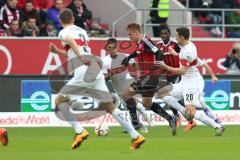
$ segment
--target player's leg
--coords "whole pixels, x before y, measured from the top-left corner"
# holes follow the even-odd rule
[[[102,102],[105,104],[105,108],[106,112],[110,113],[118,122],[130,135],[133,141],[132,140],[132,144],[131,149],[135,149],[139,148],[141,144],[145,141],[145,138],[137,132],[133,126],[123,115],[123,114],[118,108],[114,106],[112,102]]]
[[[215,120],[215,122],[221,124],[221,122],[212,111],[205,102],[203,96],[200,97],[200,102],[203,108],[204,113],[209,117]]]
[[[145,121],[147,122],[149,126],[152,126],[152,118],[151,117],[147,112],[145,108],[146,107],[142,107],[144,106],[136,100],[138,99],[135,97],[135,99],[137,103],[137,107],[136,107],[138,112],[143,116]]]
[[[136,105],[137,105],[135,100],[132,98],[129,99],[125,101],[127,107],[129,111],[129,115],[130,113],[132,123],[135,129],[139,129],[140,127],[139,121],[138,119]]]
[[[131,149],[135,149],[139,148],[141,144],[145,141],[145,138],[137,132],[133,126],[123,115],[124,115],[122,111],[121,111],[112,103],[113,99],[111,94],[109,92],[104,80],[100,80],[95,84],[94,89],[88,89],[88,94],[92,96],[94,98],[101,100],[104,105],[105,110],[113,116],[119,123],[130,135],[133,141],[132,140],[132,144]],[[126,93],[128,93],[129,98],[127,100],[131,98],[130,96],[134,96],[134,92],[131,92],[131,89],[130,91],[126,91]]]
[[[177,110],[184,115],[185,114],[185,110],[184,106],[179,103],[179,100],[183,99],[182,92],[182,84],[178,83],[178,84],[169,85],[158,90],[158,95],[162,100],[173,108]]]
[[[180,114],[178,114],[178,111],[170,106],[169,107],[172,111],[174,115],[177,119],[177,128],[179,128],[181,126],[182,118]],[[181,77],[177,76],[169,76],[167,77],[166,78],[167,82],[170,84],[175,84],[180,82],[181,81]],[[179,102],[183,107],[184,105],[183,100],[180,100]]]
[[[76,134],[74,140],[74,141],[72,145],[72,149],[74,149],[80,146],[81,143],[87,138],[89,134],[80,124],[77,119],[77,116],[74,114],[70,112],[70,108],[69,101],[70,101],[69,97],[62,95],[58,95],[56,99],[55,98],[56,111],[56,115],[57,115],[61,114],[66,121],[69,122],[74,129]]]
[[[199,95],[201,94],[199,90],[197,89],[186,89],[183,94],[184,94],[184,100],[186,107],[186,114],[188,115],[188,119],[190,122],[194,118],[199,121],[214,128],[216,132],[216,136],[220,136],[223,134],[224,130],[224,129],[220,124],[216,123],[213,119],[208,117],[203,111],[196,111],[196,107],[200,108],[202,107],[200,102]]]
[[[152,102],[152,97],[151,97],[144,95],[147,97],[142,97],[143,106],[151,110],[155,113],[166,119],[169,123],[169,124],[172,129],[172,134],[175,135],[176,135],[176,119],[168,114],[160,105],[154,102]]]
[[[143,106],[141,107],[143,108],[137,106],[139,105],[137,100],[136,97],[133,97],[128,100],[128,103],[130,99],[134,104],[132,108],[133,111],[134,108],[134,111],[135,111],[133,116],[130,117],[136,116],[135,117],[135,127],[133,123],[134,123],[133,119],[132,118],[132,123],[135,129],[141,129],[142,132],[147,133],[148,133],[148,129],[144,122],[143,122],[137,113],[137,109],[138,111],[141,110],[141,112],[145,112],[145,110]],[[132,113],[129,114],[132,114],[133,112],[132,110]],[[137,126],[136,124],[137,121]]]

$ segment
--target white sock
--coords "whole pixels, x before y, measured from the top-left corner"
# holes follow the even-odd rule
[[[83,132],[84,130],[84,129],[80,124],[77,119],[77,116],[74,114],[70,112],[69,108],[70,108],[68,103],[64,102],[62,103],[57,106],[65,120],[69,122],[71,124],[75,131],[75,133],[79,134]]]
[[[125,130],[129,133],[132,139],[136,139],[140,134],[135,130],[130,121],[127,121],[124,117],[122,112],[117,108],[114,108],[116,109],[112,112],[112,116],[122,125],[120,126],[123,126]]]
[[[201,121],[203,123],[213,127],[214,128],[221,127],[221,125],[217,123],[212,119],[207,116],[206,114],[201,111],[196,111],[194,119],[195,118],[197,120]]]
[[[185,110],[184,106],[183,106],[179,103],[177,99],[171,96],[166,96],[161,99],[173,108],[179,111],[183,114],[185,114]]]
[[[203,108],[205,114],[209,117],[215,120],[217,119],[216,115],[215,115],[205,102],[202,96],[200,99],[200,102]]]
[[[145,109],[145,107],[143,107],[143,105],[139,103],[138,103],[136,107],[137,111],[146,119],[147,119],[148,115]]]

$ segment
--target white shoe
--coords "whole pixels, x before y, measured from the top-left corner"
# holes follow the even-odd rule
[[[141,128],[140,128],[143,133],[148,133],[148,131],[147,126],[140,122],[139,123],[141,124]]]

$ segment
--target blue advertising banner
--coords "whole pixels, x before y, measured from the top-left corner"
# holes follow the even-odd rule
[[[51,111],[51,89],[48,81],[46,80],[23,80],[21,84],[22,84],[21,89],[21,111],[24,112],[47,112]]]

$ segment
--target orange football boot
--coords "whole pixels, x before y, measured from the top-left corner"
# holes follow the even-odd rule
[[[78,148],[85,139],[88,139],[86,138],[90,135],[89,134],[85,129],[81,134],[76,134],[74,140],[73,144],[72,145],[72,149],[74,149]]]
[[[4,146],[7,146],[9,141],[8,138],[8,134],[7,130],[6,130],[2,128],[0,128],[0,140]]]
[[[185,127],[184,131],[188,132],[192,129],[197,126],[196,121],[193,120],[192,122],[188,122],[187,126]]]
[[[134,150],[140,148],[141,145],[145,142],[145,138],[141,135],[139,135],[136,139],[132,140],[132,143],[130,149]]]

